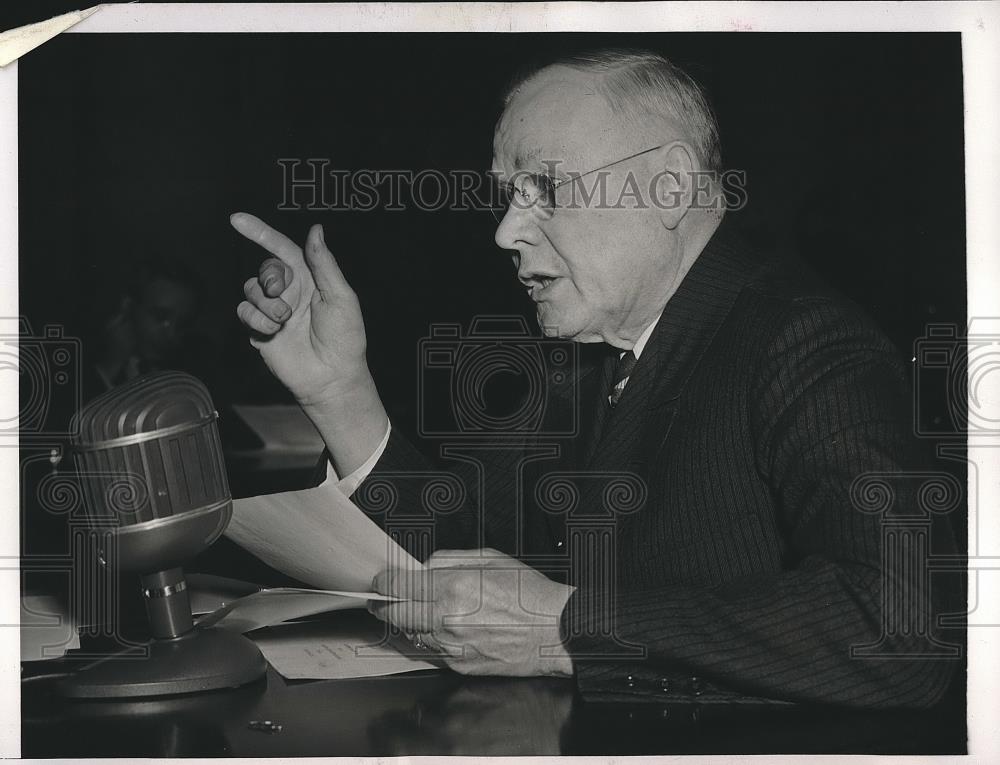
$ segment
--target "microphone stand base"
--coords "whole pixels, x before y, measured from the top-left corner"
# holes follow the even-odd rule
[[[200,629],[196,628],[175,639],[149,641],[147,656],[136,655],[135,649],[107,656],[82,667],[57,683],[56,693],[71,698],[118,698],[158,696],[189,693],[241,686],[263,676],[267,668],[266,661],[254,643],[241,634],[214,628]]]

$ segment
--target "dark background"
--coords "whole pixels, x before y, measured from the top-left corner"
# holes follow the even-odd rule
[[[204,371],[218,403],[281,400],[285,394],[250,347],[235,314],[243,281],[255,272],[263,253],[231,230],[227,216],[238,209],[253,212],[301,243],[311,223],[324,223],[326,238],[362,302],[368,329],[371,367],[394,420],[412,425],[416,402],[416,343],[436,320],[466,322],[476,314],[532,314],[507,257],[491,241],[495,224],[489,212],[277,211],[284,189],[278,158],[325,158],[341,169],[487,169],[499,93],[519,63],[536,51],[548,54],[601,45],[633,45],[662,51],[705,84],[719,112],[725,167],[746,170],[750,204],[735,216],[749,237],[766,246],[797,253],[870,312],[907,356],[928,322],[965,323],[965,283],[961,52],[958,34],[671,34],[61,35],[19,62],[20,142],[20,310],[35,326],[58,322],[80,335],[81,318],[112,310],[106,295],[137,259],[183,259],[199,274],[205,292],[199,343],[212,367]]]

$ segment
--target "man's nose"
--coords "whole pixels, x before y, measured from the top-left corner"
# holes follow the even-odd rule
[[[496,230],[494,239],[497,245],[503,249],[510,250],[517,250],[525,245],[537,244],[540,233],[537,226],[531,209],[521,209],[512,204],[506,211]]]

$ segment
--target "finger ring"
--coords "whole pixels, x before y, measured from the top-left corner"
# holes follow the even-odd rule
[[[421,650],[426,647],[418,632],[414,637],[413,644],[416,649]]]

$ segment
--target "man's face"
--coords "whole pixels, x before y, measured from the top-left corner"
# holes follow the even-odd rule
[[[512,251],[519,278],[536,304],[537,319],[545,334],[585,342],[635,340],[663,307],[664,286],[677,266],[655,206],[648,205],[650,180],[655,176],[657,151],[557,188],[555,213],[548,219],[533,209],[513,204],[496,230],[497,245]],[[557,183],[571,173],[583,173],[659,144],[635,145],[643,140],[628,134],[597,89],[595,75],[553,66],[527,82],[510,102],[495,133],[493,171],[519,187],[519,172],[551,174]],[[586,205],[580,191],[591,192],[602,174],[606,192]],[[631,182],[641,191],[644,204],[638,206],[635,195],[622,194]],[[560,162],[553,176],[551,161]]]
[[[194,292],[186,285],[164,278],[156,278],[145,286],[141,301],[135,309],[137,351],[140,356],[151,363],[168,363],[176,354],[194,316],[196,307]]]

